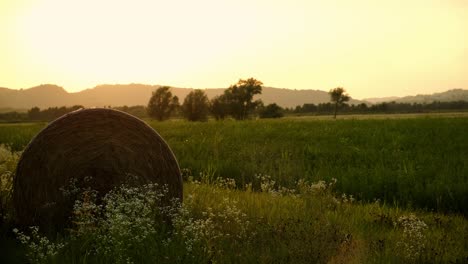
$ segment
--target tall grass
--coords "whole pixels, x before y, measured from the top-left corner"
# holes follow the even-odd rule
[[[256,120],[241,122],[230,121],[197,123],[181,121],[157,122],[149,122],[168,142],[177,157],[182,168],[194,175],[195,179],[203,177],[227,177],[235,179],[239,187],[252,182],[254,189],[260,189],[257,174],[268,175],[280,185],[288,187],[293,186],[298,179],[304,178],[311,181],[338,179],[337,192],[352,194],[359,200],[372,201],[377,198],[388,204],[448,212],[468,213],[468,140],[466,134],[468,130],[468,118],[426,118],[362,120],[317,120],[309,119],[287,120]],[[10,144],[14,150],[21,150],[25,145],[43,125],[17,126],[0,126],[0,143]]]
[[[426,118],[424,119],[378,120],[341,120],[337,122],[308,120],[271,120],[266,121],[189,123],[184,122],[150,123],[167,140],[178,158],[182,167],[190,169],[195,176],[209,174],[217,176],[234,178],[240,186],[250,182],[257,183],[255,175],[259,173],[268,175],[283,186],[292,186],[297,179],[304,178],[311,181],[338,179],[337,191],[355,195],[358,199],[370,201],[380,199],[390,204],[396,204],[437,210],[468,213],[468,139],[466,135],[468,128],[468,118]]]
[[[47,238],[35,227],[18,230],[14,226],[14,214],[10,205],[11,184],[0,186],[0,197],[5,203],[6,214],[0,227],[1,263],[236,263],[464,263],[468,257],[467,245],[468,221],[463,216],[441,214],[419,210],[410,210],[396,206],[388,206],[379,202],[367,203],[357,201],[350,195],[335,193],[338,180],[310,182],[302,178],[289,188],[279,185],[271,176],[257,174],[258,191],[252,192],[253,183],[237,189],[235,179],[216,178],[210,174],[204,174],[198,179],[185,170],[187,180],[184,186],[184,203],[161,204],[166,189],[151,184],[139,187],[124,185],[115,188],[102,199],[98,199],[94,190],[86,188],[75,190],[76,185],[72,184],[63,190],[66,194],[73,193],[76,198],[74,205],[70,228],[56,236],[50,234]],[[0,175],[5,182],[11,183],[13,178],[11,172],[16,166],[19,155],[0,145]]]
[[[439,214],[390,208],[379,203],[365,204],[353,202],[345,197],[337,197],[333,190],[333,184],[323,182],[311,183],[301,182],[296,189],[286,192],[268,188],[261,192],[231,189],[222,184],[189,181],[185,186],[185,200],[183,205],[176,204],[172,207],[157,207],[159,194],[150,186],[139,188],[121,186],[115,189],[103,199],[104,203],[98,206],[88,194],[76,201],[73,221],[74,225],[67,234],[52,239],[42,236],[35,227],[30,230],[13,230],[25,247],[23,252],[31,263],[463,263],[466,259],[466,237],[460,236],[468,231],[468,221],[461,216],[445,216]],[[170,216],[171,222],[170,226],[161,219],[162,215]]]

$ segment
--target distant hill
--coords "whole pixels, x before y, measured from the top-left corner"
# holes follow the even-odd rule
[[[368,98],[362,99],[365,101],[372,104],[376,104],[384,102],[389,102],[394,101],[400,98],[401,97],[397,97],[394,96],[392,97],[373,98]]]
[[[113,85],[100,85],[93,88],[74,93],[69,93],[59,86],[50,84],[46,84],[27,89],[16,90],[5,88],[0,88],[0,108],[29,109],[35,106],[42,108],[61,106],[66,106],[81,105],[89,107],[146,105],[153,91],[160,87],[156,85],[132,84],[121,85],[119,84]],[[328,92],[317,90],[294,90],[268,87],[264,87],[261,95],[255,97],[261,99],[265,104],[276,103],[283,107],[293,107],[307,103],[311,103],[316,104],[329,102],[329,97]],[[172,88],[172,92],[177,96],[181,102],[192,89],[190,88]],[[217,95],[221,95],[226,88],[217,88],[213,89],[204,89],[210,99]],[[355,104],[362,103],[362,101],[352,99],[350,102]]]
[[[61,87],[54,85],[47,85],[38,86],[28,89],[15,90],[6,88],[0,88],[0,108],[10,108],[19,109],[30,108],[36,106],[44,107],[47,106],[55,106],[68,105],[72,100],[69,93],[67,92]]]
[[[468,90],[460,89],[453,89],[445,92],[430,94],[412,96],[398,97],[371,98],[363,99],[363,101],[374,103],[390,102],[394,101],[400,103],[430,103],[436,101],[444,102],[457,101],[468,101]]]

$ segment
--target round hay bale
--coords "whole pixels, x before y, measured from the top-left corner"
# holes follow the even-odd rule
[[[149,126],[141,120],[123,112],[109,109],[82,109],[63,116],[51,123],[34,138],[25,149],[17,166],[13,197],[18,223],[22,225],[37,225],[58,230],[68,225],[73,204],[65,198],[63,191],[73,179],[81,183],[86,182],[87,187],[97,191],[102,196],[116,186],[126,183],[132,177],[137,184],[150,183],[157,183],[161,186],[168,185],[168,198],[177,198],[182,199],[182,180],[180,170],[174,154],[164,140]]]

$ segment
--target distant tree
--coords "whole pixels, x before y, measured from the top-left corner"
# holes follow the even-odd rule
[[[19,112],[15,111],[9,111],[11,112],[6,112],[0,113],[0,121],[15,122],[20,122],[28,120],[28,113]]]
[[[41,117],[41,113],[40,108],[36,107],[34,107],[29,110],[28,111],[28,118],[31,120],[39,120]]]
[[[171,88],[168,86],[163,86],[154,91],[153,92],[148,104],[147,108],[148,114],[151,118],[154,118],[161,121],[168,119],[173,112],[177,109],[179,105],[179,101],[177,96],[173,96],[170,90]]]
[[[294,113],[310,113],[317,112],[318,108],[315,104],[310,103],[306,103],[301,106],[298,105],[294,110]]]
[[[210,110],[211,114],[215,117],[216,120],[218,120],[226,118],[229,114],[229,104],[227,100],[225,95],[221,95],[213,98],[210,103]]]
[[[208,98],[206,94],[203,90],[197,89],[190,92],[186,97],[182,105],[182,114],[190,121],[206,121],[208,116],[209,108],[209,102]]]
[[[350,97],[342,87],[336,87],[338,88],[331,89],[329,92],[331,99],[331,100],[334,104],[334,117],[336,120],[337,111],[339,106],[343,105],[348,101],[350,100]]]
[[[361,103],[356,106],[357,111],[362,112],[366,112],[368,110],[368,106],[364,103]]]
[[[260,118],[279,118],[284,116],[283,112],[284,110],[283,108],[279,106],[275,103],[272,103],[262,108],[259,113]]]
[[[129,106],[131,107],[124,105],[126,106],[119,107],[115,107],[113,108],[130,114],[137,117],[142,118],[147,118],[148,116],[148,112],[145,106],[139,105],[133,106]]]
[[[257,94],[261,94],[262,90],[262,82],[254,78],[250,78],[246,80],[240,79],[237,84],[233,85],[224,91],[224,95],[228,105],[229,112],[235,119],[239,120],[243,120],[249,117],[249,116],[261,102],[260,100],[253,101],[253,97]]]

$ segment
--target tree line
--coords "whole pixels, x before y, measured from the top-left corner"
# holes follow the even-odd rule
[[[226,89],[222,95],[217,96],[209,100],[204,90],[197,89],[193,90],[187,95],[182,104],[179,104],[179,100],[177,96],[173,96],[168,86],[161,87],[154,91],[149,101],[147,108],[148,115],[152,118],[161,121],[168,119],[175,113],[179,111],[181,115],[190,121],[206,121],[211,114],[217,120],[223,119],[231,117],[237,120],[245,120],[257,114],[261,116],[269,114],[266,112],[276,111],[274,115],[282,116],[281,108],[275,104],[264,106],[262,100],[254,100],[254,96],[262,93],[262,82],[254,78],[241,79],[235,84]]]
[[[61,116],[85,107],[79,105],[74,106],[70,107],[61,106],[63,107],[51,107],[42,110],[38,107],[34,107],[30,109],[26,112],[19,112],[15,111],[3,113],[0,113],[0,120],[5,121],[13,122],[36,121],[51,121]]]
[[[185,98],[181,104],[178,97],[173,95],[169,86],[162,86],[154,91],[149,99],[147,106],[128,106],[114,107],[114,109],[126,112],[140,118],[150,118],[163,121],[173,117],[184,118],[190,121],[206,121],[210,116],[217,120],[228,118],[243,120],[254,117],[265,118],[278,118],[287,115],[334,115],[334,119],[338,113],[347,114],[398,113],[415,113],[462,110],[468,110],[468,102],[464,101],[421,103],[408,103],[386,102],[370,105],[364,103],[347,105],[347,103],[351,98],[342,87],[333,88],[329,92],[331,102],[316,104],[307,103],[293,108],[283,108],[274,103],[266,105],[260,100],[254,100],[254,96],[262,93],[262,82],[254,78],[241,79],[225,90],[223,94],[209,100],[204,90],[198,89],[192,90]],[[26,112],[11,111],[13,112],[0,113],[0,121],[14,122],[37,121],[51,121],[63,115],[84,107],[80,105],[69,107],[51,107],[42,110],[35,106]]]
[[[339,111],[343,114],[387,114],[410,113],[423,113],[438,112],[461,111],[468,111],[468,101],[437,102],[439,101],[428,103],[402,103],[392,101],[394,102],[386,102],[370,105],[364,103],[348,105],[349,104],[344,104],[339,107]],[[287,109],[286,113],[294,115],[330,115],[334,113],[335,109],[335,103],[321,103],[319,104],[304,104],[293,109]]]

